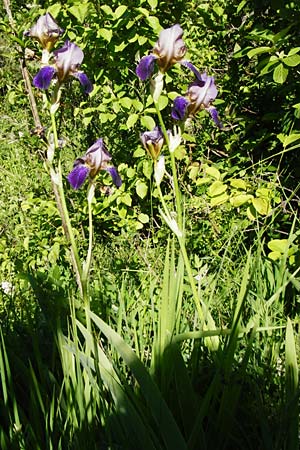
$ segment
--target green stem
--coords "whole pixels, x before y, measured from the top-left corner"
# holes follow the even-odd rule
[[[88,190],[87,196],[88,204],[89,228],[89,242],[87,255],[85,263],[84,263],[82,279],[83,289],[83,298],[85,306],[89,307],[88,284],[92,257],[93,237],[93,224],[92,207],[92,203],[94,196],[94,192],[95,188],[93,183],[90,183]]]
[[[50,170],[51,179],[56,201],[60,214],[62,221],[64,231],[66,236],[69,241],[71,248],[71,253],[73,265],[75,272],[78,286],[83,296],[82,269],[77,247],[69,215],[64,192],[63,185],[61,165],[60,158],[58,158],[58,163],[57,172],[54,168],[52,162],[48,159],[47,163]],[[52,127],[53,139],[54,150],[57,150],[59,147],[57,130],[55,116],[55,112],[50,111],[51,123]],[[49,143],[50,147],[52,144],[50,141]]]
[[[175,157],[174,152],[169,151],[171,160],[171,166],[173,181],[175,197],[178,224],[181,231],[183,231],[183,219],[181,201],[181,194],[179,188],[177,173]],[[153,98],[155,106],[160,125],[167,145],[170,151],[170,142],[168,134],[161,114],[158,103]]]

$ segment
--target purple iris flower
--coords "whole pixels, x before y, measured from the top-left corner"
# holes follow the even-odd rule
[[[40,89],[48,89],[52,79],[56,76],[60,85],[70,75],[78,79],[83,87],[85,93],[89,94],[93,90],[93,86],[86,74],[79,70],[78,70],[84,58],[84,53],[76,44],[66,41],[63,47],[53,52],[55,61],[53,65],[43,67],[33,79],[34,86]]]
[[[136,73],[141,80],[143,81],[150,77],[154,70],[154,64],[156,60],[162,74],[165,72],[174,64],[182,60],[186,52],[186,47],[182,38],[183,34],[183,29],[177,24],[160,32],[159,38],[151,54],[142,58],[139,63],[136,69]]]
[[[30,30],[24,32],[24,36],[35,38],[39,41],[43,48],[44,49],[50,51],[54,44],[59,38],[63,34],[64,30],[60,28],[50,13],[46,13],[46,14],[40,17],[39,18],[36,23]]]
[[[74,189],[79,189],[83,184],[88,176],[92,179],[98,174],[100,170],[104,170],[110,173],[113,181],[117,188],[118,188],[122,185],[122,181],[118,173],[116,168],[108,164],[112,158],[105,145],[102,138],[100,138],[89,148],[84,156],[76,159],[74,163],[73,170],[69,174],[67,178],[69,182]]]
[[[156,126],[152,131],[148,131],[141,134],[140,137],[143,145],[153,160],[157,160],[164,142],[164,137],[162,131],[160,127]]]
[[[220,128],[222,128],[222,124],[219,119],[217,109],[210,104],[216,99],[218,91],[215,85],[214,78],[209,76],[205,73],[201,74],[197,71],[197,78],[189,87],[185,97],[180,96],[175,98],[171,114],[172,118],[176,120],[183,120],[189,116],[194,116],[199,110],[204,109],[208,111],[216,125]]]

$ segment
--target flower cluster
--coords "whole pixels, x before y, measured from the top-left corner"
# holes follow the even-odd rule
[[[190,116],[194,116],[199,110],[203,109],[207,110],[218,127],[222,128],[216,108],[211,105],[218,93],[213,77],[208,76],[205,72],[201,74],[195,66],[191,62],[184,59],[186,51],[186,47],[183,40],[183,29],[177,24],[162,31],[150,55],[142,57],[136,69],[137,76],[143,81],[151,77],[154,71],[156,61],[161,73],[165,73],[174,64],[178,63],[190,69],[195,74],[195,81],[191,83],[185,96],[180,96],[175,99],[171,115],[174,120],[184,120]]]
[[[70,76],[77,78],[83,87],[85,93],[88,94],[92,92],[93,86],[85,73],[79,70],[79,69],[84,57],[84,53],[77,45],[67,40],[66,41],[63,47],[53,52],[54,58],[54,63],[51,65],[44,65],[33,79],[33,84],[36,88],[47,90],[50,86],[51,82],[55,77],[60,87],[60,85]],[[49,52],[55,43],[63,33],[63,31],[57,24],[51,14],[47,13],[39,18],[36,24],[29,30],[24,33],[25,36],[33,37],[39,41],[46,53],[46,58],[41,62],[47,64],[49,59]]]

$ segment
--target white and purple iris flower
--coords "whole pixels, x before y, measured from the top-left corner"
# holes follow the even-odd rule
[[[146,56],[142,57],[136,69],[137,76],[143,81],[150,77],[154,70],[155,63],[156,61],[162,73],[166,72],[171,66],[178,62],[181,62],[186,52],[186,47],[182,38],[183,34],[183,29],[177,24],[160,32],[160,35],[151,54]]]
[[[182,121],[190,116],[194,116],[199,110],[204,109],[208,111],[216,125],[220,128],[222,128],[222,124],[219,119],[217,109],[210,104],[216,99],[218,91],[215,85],[214,78],[209,76],[205,73],[201,74],[197,71],[197,74],[194,70],[197,79],[189,86],[186,96],[179,96],[175,98],[171,114],[173,119]]]
[[[43,48],[44,49],[50,51],[55,43],[59,38],[63,34],[64,30],[60,28],[50,13],[46,13],[46,14],[40,17],[39,18],[36,23],[30,30],[24,32],[24,36],[32,37],[38,40]]]
[[[74,163],[73,169],[70,173],[67,178],[71,186],[75,189],[79,189],[84,183],[88,176],[92,179],[102,170],[109,172],[115,185],[118,189],[122,185],[122,181],[115,167],[110,165],[109,164],[112,158],[105,145],[102,138],[100,138],[89,148],[84,156],[76,159]]]
[[[93,90],[93,86],[85,73],[79,70],[79,69],[84,57],[84,53],[76,44],[66,41],[63,47],[53,52],[54,56],[54,64],[52,65],[42,67],[38,73],[33,79],[33,85],[40,89],[48,89],[53,78],[56,77],[59,84],[63,83],[70,75],[78,79],[83,87],[86,94],[88,94]]]
[[[156,126],[152,131],[147,131],[141,134],[140,137],[142,143],[144,147],[152,158],[152,159],[156,161],[161,151],[161,149],[164,143],[164,137],[162,131],[160,127]]]

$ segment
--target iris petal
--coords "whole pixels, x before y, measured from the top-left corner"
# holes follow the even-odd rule
[[[39,72],[37,74],[33,79],[33,85],[38,88],[41,89],[48,89],[53,78],[56,72],[55,68],[50,66],[46,66],[42,68],[41,68]]]
[[[175,98],[173,106],[171,113],[171,117],[176,120],[183,120],[185,117],[187,107],[189,103],[189,101],[184,97],[179,96]]]
[[[93,89],[93,85],[85,73],[82,72],[78,72],[73,74],[74,77],[77,78],[83,87],[84,88],[84,92],[87,94],[91,93]]]
[[[190,62],[186,60],[182,60],[181,62],[180,60],[180,64],[190,69],[194,74],[199,81],[203,81],[203,77],[202,75],[196,67]]]
[[[150,77],[154,70],[154,63],[156,59],[157,58],[153,55],[149,55],[143,57],[136,68],[136,73],[139,78],[143,81]]]
[[[82,186],[88,175],[90,171],[90,169],[84,165],[82,164],[77,164],[79,165],[75,166],[68,176],[67,178],[73,189],[78,189]]]
[[[219,118],[219,115],[217,109],[214,107],[209,107],[208,110],[213,120],[218,127],[218,128],[222,129],[223,128],[223,124],[221,122]]]
[[[118,188],[122,185],[122,181],[120,176],[116,168],[112,166],[111,167],[107,167],[105,170],[109,172],[111,176],[113,181],[117,188]]]

